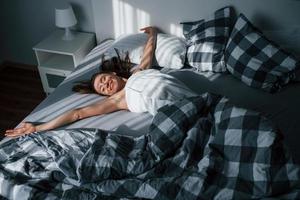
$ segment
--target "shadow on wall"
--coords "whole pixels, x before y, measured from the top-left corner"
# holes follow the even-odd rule
[[[69,4],[71,5],[73,10],[75,11],[73,12],[77,15],[75,15],[77,19],[79,19],[81,20],[77,20],[77,21],[76,25],[71,28],[79,31],[81,26],[82,28],[82,24],[86,23],[88,20],[84,14],[84,12],[82,8],[82,6],[78,5],[80,4],[74,3]]]

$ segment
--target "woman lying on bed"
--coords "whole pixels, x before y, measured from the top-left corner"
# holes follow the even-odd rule
[[[11,130],[7,130],[5,135],[11,137],[17,137],[25,134],[29,134],[35,132],[53,129],[76,121],[85,118],[97,115],[105,114],[120,110],[128,110],[132,112],[148,112],[154,115],[159,108],[163,106],[184,98],[196,95],[181,82],[168,74],[164,74],[155,69],[148,69],[151,65],[156,46],[156,38],[157,32],[155,28],[151,27],[147,27],[142,29],[145,33],[148,33],[148,40],[145,46],[141,62],[141,64],[134,69],[131,74],[127,66],[131,64],[128,57],[122,62],[118,53],[118,57],[114,57],[101,63],[101,72],[94,75],[88,83],[84,82],[73,87],[76,92],[85,93],[96,93],[100,95],[104,95],[109,97],[88,106],[75,109],[67,112],[48,122],[39,125],[35,125],[27,122],[21,123],[20,127]]]

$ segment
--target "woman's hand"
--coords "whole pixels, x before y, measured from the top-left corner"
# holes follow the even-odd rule
[[[36,126],[31,123],[25,122],[21,123],[21,124],[19,128],[12,129],[10,130],[6,130],[5,136],[10,137],[18,137],[23,135],[30,134],[36,131],[37,131]]]
[[[140,30],[145,32],[143,33],[146,33],[150,35],[156,35],[157,33],[157,29],[156,28],[152,26],[150,26],[142,28]]]

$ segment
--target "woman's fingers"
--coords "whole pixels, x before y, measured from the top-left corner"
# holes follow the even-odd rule
[[[16,137],[22,135],[20,133],[16,132],[9,132],[11,133],[6,133],[5,136],[8,137]]]
[[[6,137],[17,137],[22,135],[15,133],[11,133],[9,134],[5,134]]]
[[[10,137],[13,136],[19,135],[23,133],[24,131],[25,133],[25,129],[23,128],[16,128],[18,129],[8,130],[6,131],[5,135]]]
[[[12,129],[6,130],[5,135],[6,136],[11,137],[15,137],[27,134],[29,134],[35,131],[35,126],[30,123],[22,123],[19,128]]]
[[[16,132],[10,132],[12,133],[5,134],[5,136],[10,137],[17,137],[28,134],[26,133],[20,132],[14,131]]]
[[[20,132],[24,131],[25,128],[23,127],[18,128],[5,131],[7,132],[5,133],[22,133]]]
[[[148,27],[144,27],[139,30],[143,31],[147,30],[153,27],[151,26],[146,26]]]
[[[144,33],[153,34],[156,30],[156,28],[152,27],[153,26],[150,26],[142,28],[139,30],[146,32]]]

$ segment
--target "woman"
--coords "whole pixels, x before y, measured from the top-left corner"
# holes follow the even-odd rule
[[[151,27],[147,27],[142,29],[146,33],[148,33],[148,40],[145,46],[141,62],[139,66],[134,69],[132,77],[128,69],[129,62],[128,55],[125,59],[125,61],[121,61],[118,53],[118,58],[115,57],[102,63],[102,67],[103,71],[94,75],[90,82],[77,85],[73,89],[78,92],[85,93],[95,93],[108,96],[108,97],[98,102],[91,105],[69,111],[48,122],[39,125],[35,125],[31,123],[21,123],[20,127],[12,130],[7,130],[5,135],[9,137],[17,137],[25,134],[29,134],[35,132],[53,129],[76,121],[84,118],[113,112],[119,110],[128,110],[132,112],[148,112],[154,115],[159,108],[165,105],[186,97],[197,95],[184,86],[180,81],[169,75],[161,73],[157,70],[152,69],[148,69],[151,65],[156,46],[156,38],[157,32],[155,28]]]

